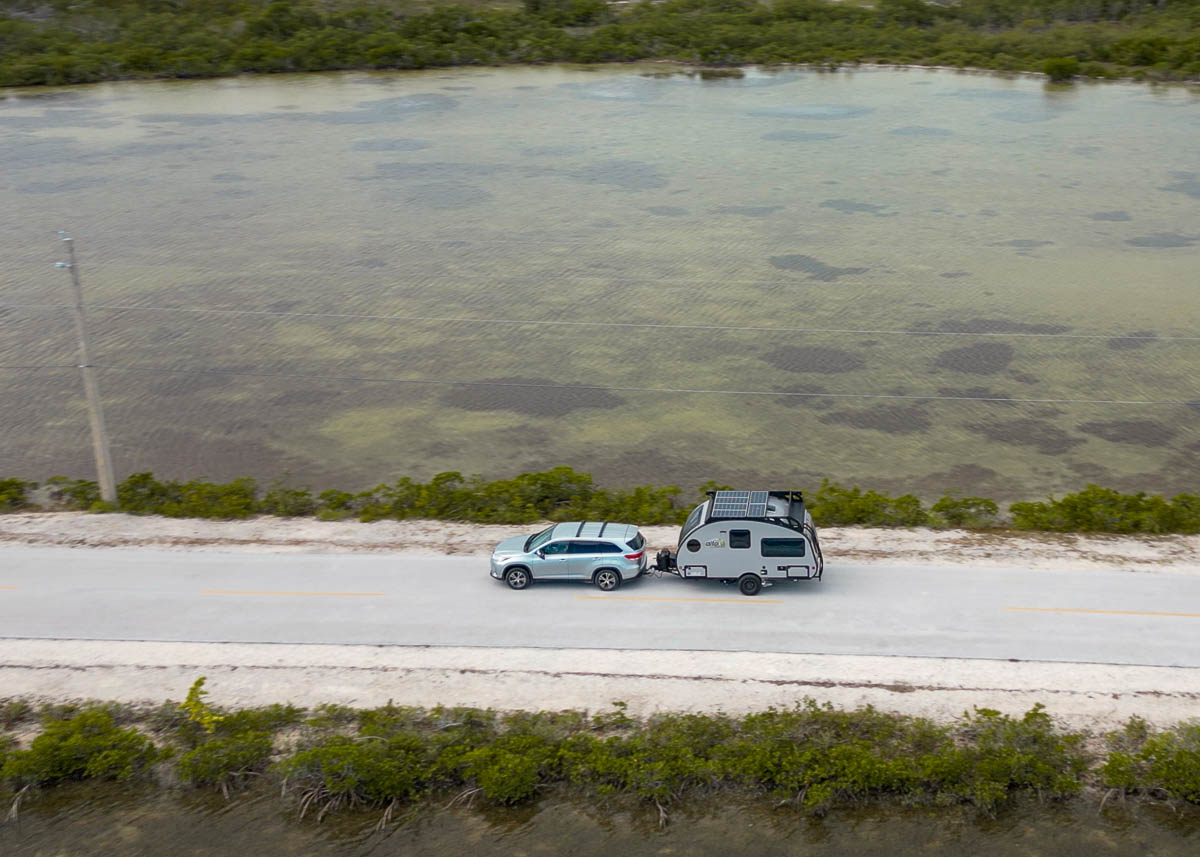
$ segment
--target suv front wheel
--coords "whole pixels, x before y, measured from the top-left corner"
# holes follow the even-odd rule
[[[528,586],[531,581],[530,573],[524,568],[519,567],[508,570],[504,578],[509,587],[514,590],[522,590]]]
[[[595,575],[594,582],[598,589],[602,591],[609,592],[617,589],[621,583],[621,577],[619,573],[612,569],[601,569]]]

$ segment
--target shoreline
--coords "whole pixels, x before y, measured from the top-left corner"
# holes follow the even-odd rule
[[[1129,76],[1111,77],[1096,77],[1077,75],[1067,80],[1052,81],[1046,73],[1030,69],[1004,70],[973,66],[926,65],[909,63],[849,62],[826,63],[808,62],[705,64],[665,58],[643,58],[628,60],[609,60],[591,63],[565,61],[549,62],[515,62],[491,64],[451,65],[434,65],[417,68],[364,68],[353,67],[307,71],[290,71],[270,72],[240,71],[219,75],[177,76],[163,75],[112,77],[99,80],[64,84],[32,84],[0,86],[0,94],[30,92],[67,87],[81,87],[107,84],[167,81],[208,81],[306,76],[328,74],[394,74],[518,67],[536,68],[558,66],[588,68],[603,66],[631,66],[640,65],[674,66],[682,70],[723,70],[751,68],[764,70],[791,69],[828,73],[862,71],[902,71],[915,70],[944,71],[1012,79],[1019,78],[1042,79],[1045,83],[1060,87],[1068,87],[1076,83],[1093,84],[1127,84],[1194,88],[1200,86],[1200,77],[1162,80]]]

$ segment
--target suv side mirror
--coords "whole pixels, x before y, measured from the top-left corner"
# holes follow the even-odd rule
[[[544,559],[546,555],[545,550],[539,548],[536,552],[537,556],[540,558]]]

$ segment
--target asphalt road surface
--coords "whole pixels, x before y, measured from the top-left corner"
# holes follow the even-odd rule
[[[36,548],[0,548],[0,637],[223,642],[337,643],[411,645],[743,651],[1045,660],[1200,667],[1200,577],[1160,573],[961,568],[946,566],[866,566],[828,561],[824,580],[772,586],[751,598],[717,582],[647,576],[608,594],[580,583],[539,583],[520,593],[489,577],[485,561],[477,557],[421,558],[379,555],[307,555]]]

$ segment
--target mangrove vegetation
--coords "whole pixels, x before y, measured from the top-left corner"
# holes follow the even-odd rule
[[[659,59],[710,65],[805,63],[831,67],[864,63],[909,64],[1043,72],[1053,79],[1126,77],[1164,81],[1200,79],[1200,2],[1196,0],[851,0],[842,3],[825,0],[678,0],[617,4],[596,0],[530,0],[447,4],[402,0],[4,0],[0,5],[0,86],[66,84],[115,79],[162,77],[189,78],[238,74],[353,69],[411,69],[458,65],[561,62],[591,63]]]
[[[464,708],[350,708],[328,704],[309,710],[280,705],[226,711],[207,703],[201,677],[184,702],[139,709],[107,702],[35,707],[20,699],[0,704],[0,794],[13,808],[62,782],[85,780],[139,781],[221,791],[228,797],[250,782],[274,782],[302,818],[354,807],[383,810],[386,818],[409,807],[476,800],[503,807],[555,796],[650,804],[667,820],[673,808],[712,794],[738,795],[816,813],[850,805],[961,806],[988,814],[1023,796],[1061,802],[1085,792],[1105,801],[1136,795],[1177,803],[1200,803],[1200,724],[1187,723],[1161,731],[1136,718],[1106,737],[1063,731],[1040,705],[1018,717],[983,708],[968,712],[949,724],[867,708],[844,712],[811,700],[747,715],[659,714],[644,720],[630,717],[620,701],[604,712],[501,712]]]
[[[356,493],[333,488],[318,492],[277,482],[263,488],[251,477],[227,482],[158,480],[152,473],[134,473],[118,483],[116,504],[102,502],[96,481],[56,476],[41,484],[19,478],[0,478],[0,513],[39,510],[79,510],[186,518],[243,519],[259,515],[362,521],[424,519],[502,524],[528,524],[540,521],[619,520],[644,525],[680,523],[709,490],[730,488],[710,481],[689,497],[680,487],[645,485],[619,491],[597,486],[590,474],[563,466],[498,481],[444,471],[424,483],[407,477]],[[1183,493],[1170,498],[1138,492],[1128,494],[1094,485],[1058,498],[1011,503],[1005,518],[998,503],[988,498],[945,495],[927,506],[914,494],[893,495],[823,480],[817,490],[806,495],[806,505],[818,526],[932,527],[986,530],[1009,528],[1025,531],[1136,534],[1200,534],[1200,495]]]

